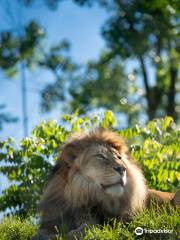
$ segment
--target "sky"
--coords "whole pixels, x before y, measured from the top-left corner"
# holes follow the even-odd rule
[[[36,7],[24,7],[17,2],[20,0],[0,0],[0,31],[19,28],[33,19],[37,20],[42,27],[44,28],[47,35],[47,41],[44,43],[48,46],[55,44],[64,39],[70,40],[71,46],[71,52],[70,52],[72,59],[80,63],[85,63],[92,59],[96,59],[104,46],[104,42],[101,36],[100,29],[106,18],[106,14],[105,11],[97,6],[91,8],[85,7],[80,7],[67,0],[61,3],[56,11],[49,10],[46,6]],[[15,138],[18,142],[23,138],[21,88],[20,76],[18,76],[14,79],[8,79],[0,70],[0,104],[6,104],[6,112],[9,112],[12,116],[16,116],[19,119],[17,123],[9,124],[5,124],[0,132],[0,140],[4,140],[9,137]],[[60,119],[60,112],[56,110],[48,114],[42,114],[40,110],[40,90],[49,82],[53,81],[52,76],[43,70],[38,70],[38,69],[32,72],[26,72],[28,95],[27,93],[28,103],[29,135],[33,127],[43,120],[53,119],[51,118]],[[7,181],[4,177],[0,176],[0,191],[8,185]]]
[[[19,4],[19,0],[0,0],[0,31],[5,30],[20,28],[31,20],[34,19],[38,21],[40,25],[44,28],[47,35],[47,39],[45,45],[49,46],[55,44],[64,39],[70,40],[71,46],[70,56],[76,61],[80,63],[85,63],[91,59],[96,59],[105,45],[100,32],[101,27],[107,17],[106,13],[102,8],[95,6],[91,8],[85,7],[80,7],[67,0],[60,3],[58,8],[55,12],[50,10],[45,6],[41,5],[40,7],[23,7],[22,4]],[[6,111],[19,118],[18,122],[14,124],[5,124],[2,131],[0,133],[0,140],[4,140],[8,137],[13,137],[19,141],[23,137],[22,118],[21,83],[19,75],[14,79],[8,79],[0,70],[0,104],[6,104]],[[27,94],[28,102],[28,108],[29,130],[32,130],[33,127],[41,121],[53,118],[59,118],[60,113],[56,111],[56,110],[49,114],[42,114],[40,110],[40,97],[39,92],[47,83],[53,81],[53,79],[51,75],[45,71],[36,69],[32,72],[26,72],[28,95]]]

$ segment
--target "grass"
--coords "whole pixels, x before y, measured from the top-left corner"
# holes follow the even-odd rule
[[[36,233],[38,228],[37,225],[33,224],[30,218],[24,219],[21,218],[17,216],[12,216],[14,217],[5,217],[2,221],[0,225],[0,240],[30,240],[32,236]]]
[[[161,208],[155,207],[157,206],[153,206],[149,209],[144,211],[139,212],[129,224],[123,225],[122,223],[115,220],[111,221],[103,226],[90,227],[90,228],[86,230],[86,233],[82,240],[110,240],[129,239],[127,240],[136,239],[155,239],[172,240],[176,240],[180,235],[180,208],[174,208],[169,206],[165,206]],[[30,240],[33,235],[37,232],[38,226],[32,222],[31,218],[25,219],[16,216],[12,217],[7,217],[3,219],[0,225],[0,240]],[[173,232],[169,233],[145,233],[146,230],[161,230],[159,231],[169,230]],[[135,234],[135,230],[138,226],[144,229],[144,233],[138,236]],[[60,240],[63,238],[60,236],[56,240]]]

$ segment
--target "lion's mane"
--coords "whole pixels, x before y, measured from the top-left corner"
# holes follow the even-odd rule
[[[70,137],[63,147],[58,161],[52,172],[46,187],[39,209],[42,213],[41,228],[45,228],[52,232],[55,225],[67,225],[70,230],[76,228],[84,221],[88,221],[94,223],[99,223],[109,217],[125,218],[134,214],[139,209],[144,207],[147,196],[147,189],[144,177],[136,163],[131,158],[128,152],[128,149],[124,141],[118,135],[111,131],[99,129],[100,130],[95,130],[88,133],[78,133]],[[107,146],[111,147],[121,154],[126,165],[128,176],[128,181],[123,194],[121,197],[114,196],[110,196],[104,193],[92,183],[84,179],[83,172],[78,172],[79,168],[72,171],[77,174],[74,181],[70,183],[68,177],[71,169],[75,160],[80,156],[82,152],[89,148],[92,144]]]

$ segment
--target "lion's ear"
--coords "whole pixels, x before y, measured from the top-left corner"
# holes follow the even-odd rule
[[[60,157],[60,161],[63,161],[66,162],[70,167],[71,165],[77,156],[78,155],[77,151],[77,147],[73,144],[67,144],[62,150]]]

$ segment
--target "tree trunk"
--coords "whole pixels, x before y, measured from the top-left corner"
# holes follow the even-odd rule
[[[147,70],[145,65],[144,60],[142,56],[139,56],[139,59],[140,63],[143,76],[143,80],[146,92],[147,108],[147,112],[149,120],[153,119],[155,117],[155,113],[156,111],[155,106],[153,106],[154,99],[151,98],[151,90],[149,86],[149,82]]]
[[[175,100],[176,90],[175,86],[177,77],[177,69],[171,65],[170,68],[170,85],[168,93],[168,100],[167,107],[166,111],[168,115],[172,116],[173,118],[177,117],[175,115]]]

